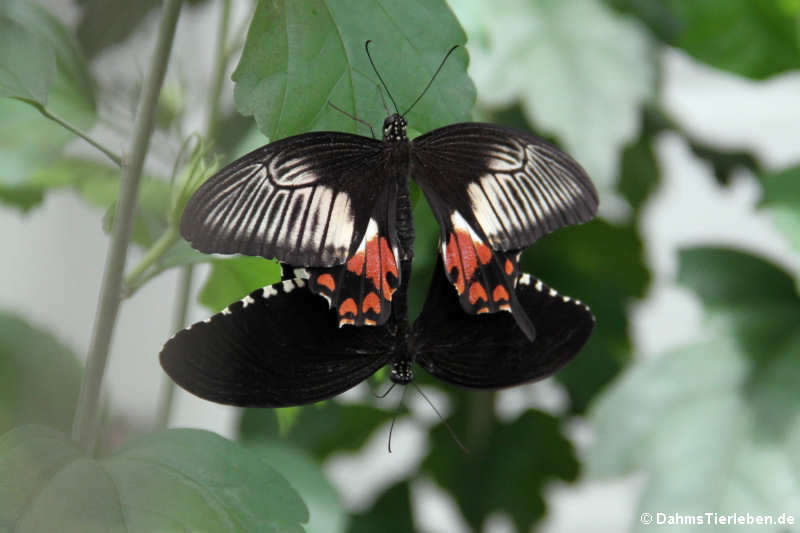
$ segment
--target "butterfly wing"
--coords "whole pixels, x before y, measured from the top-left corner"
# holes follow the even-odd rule
[[[463,313],[454,290],[442,272],[441,265],[437,265],[425,304],[413,327],[412,348],[417,362],[433,375],[446,382],[471,388],[497,388],[513,386],[549,376],[569,362],[586,342],[596,322],[587,306],[576,300],[561,295],[532,276],[525,274],[519,276],[516,292],[520,304],[536,329],[536,339],[531,342],[517,326],[512,316],[502,313],[480,317]]]
[[[531,134],[500,126],[478,123],[461,123],[437,129],[414,139],[411,160],[411,172],[428,199],[442,229],[441,237],[442,255],[447,276],[457,289],[462,308],[472,314],[511,311],[520,327],[531,341],[535,335],[534,329],[522,312],[514,292],[518,276],[518,250],[530,245],[538,238],[560,227],[585,222],[594,217],[598,202],[597,193],[583,169],[567,155]]]
[[[319,401],[336,395],[358,384],[391,360],[396,341],[387,327],[363,328],[339,328],[322,298],[310,292],[304,280],[296,279],[281,282],[255,291],[204,322],[199,322],[179,332],[166,343],[160,355],[161,366],[179,386],[200,397],[215,402],[239,406],[260,407],[275,407],[297,405]]]
[[[351,134],[332,132],[315,132],[292,137],[271,143],[248,154],[230,164],[204,183],[188,202],[181,219],[181,234],[198,250],[208,253],[238,253],[276,259],[290,264],[317,267],[326,267],[345,263],[352,248],[361,241],[385,180],[380,174],[383,155],[382,142]]]
[[[525,248],[542,236],[561,227],[586,222],[594,217],[598,204],[597,192],[585,172],[571,157],[529,133],[502,126],[480,123],[460,123],[440,128],[418,137],[413,141],[412,160],[412,174],[434,207],[446,205],[459,212],[469,224],[480,229],[492,249],[507,251]],[[436,216],[447,217],[450,212],[440,212]]]

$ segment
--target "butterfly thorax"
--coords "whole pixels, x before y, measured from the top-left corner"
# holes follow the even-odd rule
[[[383,127],[383,139],[384,143],[392,143],[407,142],[408,140],[406,129],[407,129],[407,120],[398,114],[393,114],[385,119]]]
[[[393,383],[404,385],[410,384],[414,378],[413,366],[411,361],[407,359],[401,359],[393,363],[391,368],[390,379]]]

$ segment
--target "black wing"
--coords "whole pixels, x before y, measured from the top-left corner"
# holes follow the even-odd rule
[[[352,247],[360,243],[386,180],[380,173],[384,156],[381,141],[351,134],[332,132],[316,132],[290,137],[264,146],[233,162],[203,184],[188,202],[181,219],[181,234],[198,250],[208,253],[239,253],[277,259],[295,265],[322,267],[344,264]]]
[[[418,137],[413,142],[411,169],[412,175],[426,194],[440,223],[447,223],[453,211],[457,211],[479,234],[485,235],[488,245],[494,250],[509,251],[525,248],[542,236],[561,227],[586,222],[594,217],[598,204],[597,192],[585,172],[571,157],[531,134],[510,128],[485,123],[460,123],[440,128]]]
[[[165,345],[160,355],[161,366],[179,386],[200,397],[215,402],[239,406],[260,407],[275,407],[297,405],[319,401],[336,395],[358,384],[392,359],[396,341],[387,327],[361,328],[339,328],[323,299],[309,291],[303,279],[285,281],[257,290],[206,321],[197,323],[173,336]]]
[[[560,294],[532,276],[525,274],[519,276],[516,291],[517,298],[536,330],[536,339],[531,342],[517,326],[513,317],[505,313],[482,316],[466,315],[461,309],[455,292],[442,273],[441,265],[437,265],[424,308],[413,327],[412,348],[416,361],[429,372],[441,380],[457,385],[476,388],[498,388],[512,386],[547,377],[562,367],[574,357],[587,340],[596,320],[585,304]]]

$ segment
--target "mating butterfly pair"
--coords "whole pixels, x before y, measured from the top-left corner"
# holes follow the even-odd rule
[[[232,163],[202,185],[188,203],[181,221],[181,234],[202,252],[249,254],[278,259],[285,264],[285,281],[256,291],[207,320],[180,332],[167,342],[160,356],[163,368],[180,386],[208,400],[243,406],[287,406],[319,401],[347,390],[387,364],[392,364],[391,381],[406,384],[413,380],[413,362],[444,381],[468,387],[493,388],[515,385],[550,375],[574,357],[590,335],[595,320],[587,307],[519,271],[520,250],[557,228],[589,221],[597,210],[597,193],[582,168],[569,156],[528,133],[490,124],[464,123],[442,127],[408,141],[405,117],[397,112],[384,121],[382,141],[340,132],[307,133],[268,144]],[[407,291],[413,255],[413,230],[408,180],[412,176],[424,193],[441,228],[441,253],[421,315],[410,325],[407,314]]]

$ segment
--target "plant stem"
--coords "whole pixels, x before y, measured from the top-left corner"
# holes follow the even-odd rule
[[[205,134],[206,138],[210,140],[214,139],[216,135],[216,131],[219,121],[219,117],[220,99],[227,67],[228,55],[226,54],[231,6],[231,0],[223,0],[221,4],[221,11],[219,21],[216,46],[215,50],[214,67],[211,86],[209,94],[208,111],[206,123]]]
[[[148,268],[164,255],[164,254],[180,237],[177,229],[170,225],[157,240],[148,250],[136,266],[130,270],[123,280],[123,290],[126,296],[130,296],[138,287],[141,278]]]
[[[133,212],[137,201],[139,183],[154,124],[157,101],[164,78],[182,0],[166,0],[149,69],[139,101],[129,156],[123,159],[119,199],[111,242],[107,255],[106,262],[90,347],[88,353],[86,367],[72,429],[72,438],[90,452],[94,449],[98,429],[99,398],[113,332],[121,299],[121,286],[128,245],[132,229]]]
[[[63,119],[53,114],[43,106],[37,106],[42,115],[51,120],[57,123],[66,129],[85,140],[89,144],[96,148],[109,158],[115,165],[122,166],[122,158],[111,150],[103,145],[98,141],[94,139],[87,134]]]
[[[228,30],[231,7],[231,0],[223,0],[221,4],[221,11],[219,19],[213,71],[209,95],[208,110],[205,135],[207,139],[211,140],[215,139],[219,118],[220,100],[229,57],[227,53]],[[177,299],[177,304],[173,326],[173,331],[178,331],[185,327],[191,293],[193,273],[193,265],[189,264],[182,268]],[[156,429],[166,429],[172,409],[175,389],[175,384],[170,378],[166,378],[157,410],[155,425]]]
[[[173,325],[173,331],[178,331],[186,326],[190,298],[192,290],[193,272],[193,265],[189,264],[181,269],[177,299],[177,306],[175,310]],[[165,376],[162,379],[163,385],[156,416],[155,429],[160,430],[167,428],[171,412],[175,389],[175,384],[169,377]]]

